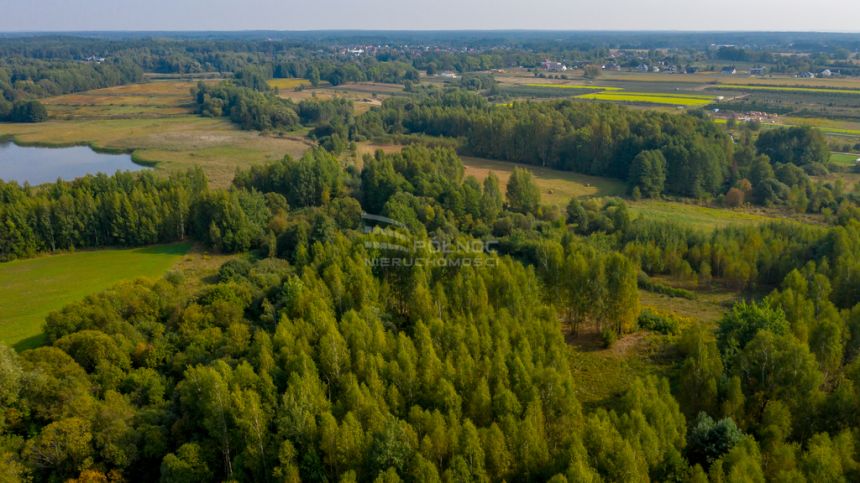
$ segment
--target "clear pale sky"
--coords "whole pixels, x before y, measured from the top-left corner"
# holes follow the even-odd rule
[[[755,30],[860,32],[860,1],[855,0],[555,0],[442,0],[417,2],[413,0],[248,0],[244,1],[212,0],[0,0],[0,31],[147,30],[244,30],[261,29],[284,30],[345,29],[516,29],[589,30]]]

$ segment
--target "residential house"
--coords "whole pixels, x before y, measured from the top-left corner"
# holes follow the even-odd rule
[[[560,62],[550,61],[548,59],[541,63],[544,70],[549,71],[559,72],[568,71],[567,66]]]

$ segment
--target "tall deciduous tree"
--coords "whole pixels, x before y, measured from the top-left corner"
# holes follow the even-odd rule
[[[524,168],[514,168],[511,173],[506,190],[506,195],[509,208],[513,211],[528,214],[536,214],[540,203],[540,191],[536,184],[534,183],[531,172]]]

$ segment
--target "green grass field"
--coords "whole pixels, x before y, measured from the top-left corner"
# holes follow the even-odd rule
[[[630,212],[635,215],[650,219],[666,221],[672,221],[687,225],[699,230],[710,231],[714,229],[731,225],[752,225],[774,220],[774,217],[738,209],[727,209],[661,200],[643,200],[630,203]]]
[[[298,87],[308,87],[312,85],[308,80],[304,79],[292,78],[278,78],[276,79],[271,79],[267,81],[270,87],[274,88],[283,89],[294,89]]]
[[[830,161],[831,163],[843,166],[854,166],[857,164],[857,160],[860,159],[860,154],[847,153],[843,153],[833,152],[831,154]]]
[[[567,336],[568,342],[574,350],[569,351],[570,368],[575,377],[577,398],[588,408],[612,406],[629,386],[631,380],[649,375],[669,377],[674,369],[672,361],[667,359],[668,338],[643,331],[638,331],[624,336],[617,341],[612,348],[603,349],[600,338],[596,333],[585,333],[575,337]]]
[[[158,277],[183,258],[190,249],[188,242],[133,249],[114,249],[83,251],[9,262],[0,264],[0,341],[19,350],[35,347],[42,343],[42,325],[46,316],[68,304],[105,289],[122,280],[140,277]]]

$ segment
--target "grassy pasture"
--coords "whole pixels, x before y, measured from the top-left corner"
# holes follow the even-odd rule
[[[187,114],[191,106],[190,90],[196,85],[190,82],[150,82],[141,84],[133,84],[53,97],[42,101],[48,107],[50,118],[67,120],[104,118],[105,119],[173,116]]]
[[[308,80],[304,79],[292,78],[278,78],[276,79],[271,79],[267,81],[271,88],[284,89],[294,89],[298,87],[308,87],[312,85]]]
[[[273,135],[241,130],[226,119],[203,118],[193,114],[190,109],[192,82],[149,82],[45,99],[50,118],[49,122],[34,124],[0,124],[0,136],[10,136],[18,143],[53,146],[74,145],[89,145],[97,149],[130,152],[136,161],[155,164],[158,171],[180,170],[196,165],[204,170],[213,186],[222,187],[229,185],[237,168],[279,159],[286,155],[299,156],[310,146],[310,142],[298,134]]]
[[[777,218],[771,215],[742,209],[728,209],[662,200],[641,200],[629,203],[631,214],[649,219],[677,222],[699,230],[709,231],[730,225],[754,225],[773,220]]]
[[[307,86],[298,90],[281,88],[278,95],[283,98],[298,102],[310,99],[329,100],[335,98],[344,98],[352,101],[356,115],[360,115],[374,107],[381,106],[382,100],[389,96],[402,94],[404,88],[400,85],[366,82],[360,83],[349,83],[336,86],[322,85],[315,88]],[[285,79],[275,79],[276,82]]]
[[[542,204],[556,204],[564,207],[572,197],[613,196],[624,194],[626,188],[624,182],[608,178],[584,175],[576,173],[508,162],[471,157],[462,157],[465,168],[465,174],[474,176],[481,181],[486,178],[491,171],[498,177],[503,191],[506,187],[513,168],[517,166],[529,169],[533,174],[535,181],[541,192]]]
[[[479,180],[483,180],[491,170],[497,176],[504,191],[512,170],[516,166],[523,167],[531,171],[540,190],[542,203],[558,205],[564,207],[571,198],[621,196],[626,193],[626,184],[619,180],[508,162],[471,157],[462,157],[465,168],[465,174],[474,176]],[[632,215],[656,220],[673,221],[688,225],[696,229],[706,231],[730,225],[744,225],[757,224],[777,219],[781,216],[777,213],[740,209],[729,209],[662,200],[627,201]]]
[[[860,154],[846,153],[831,153],[830,161],[831,163],[843,166],[854,166],[857,164],[857,160],[860,159]]]
[[[190,243],[173,244],[131,249],[111,249],[75,252],[16,261],[0,264],[0,341],[19,350],[35,347],[42,342],[41,332],[44,319],[50,312],[57,310],[88,295],[105,289],[124,279],[143,277],[159,277],[183,258],[190,248]]]
[[[805,125],[817,127],[821,129],[833,129],[842,130],[848,132],[855,132],[860,134],[860,122],[825,118],[819,117],[796,117],[789,116],[781,118],[781,121],[786,124],[795,125]]]

